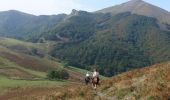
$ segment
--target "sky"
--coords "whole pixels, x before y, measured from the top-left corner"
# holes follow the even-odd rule
[[[103,8],[109,7],[112,6],[123,3],[128,1],[130,0],[0,0],[0,11],[14,10],[18,10],[27,13],[37,15],[48,15],[64,13],[68,14],[72,12],[70,11],[73,9],[79,10],[83,10],[91,12],[99,10]],[[170,8],[169,3],[170,5],[170,0],[143,0],[145,1],[162,8],[170,12]]]

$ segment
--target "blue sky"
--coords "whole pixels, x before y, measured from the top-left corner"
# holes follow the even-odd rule
[[[93,11],[100,10],[100,9],[112,6],[123,3],[128,1],[130,0],[0,0],[0,11],[13,10],[17,10],[28,13],[36,15],[49,15],[54,14],[65,13],[69,14],[70,13],[72,9],[83,10],[91,12]],[[169,3],[170,5],[170,0],[143,0],[145,1],[157,6],[158,6],[168,11],[170,11],[170,8]]]

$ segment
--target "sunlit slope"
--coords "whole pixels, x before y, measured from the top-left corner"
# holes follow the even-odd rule
[[[71,86],[73,87],[66,90],[68,91],[63,92],[62,91],[60,96],[54,96],[54,98],[59,98],[57,97],[74,100],[75,98],[79,100],[126,100],[166,100],[169,98],[170,92],[170,75],[169,77],[170,69],[170,62],[165,62],[167,63],[155,64],[156,65],[145,67],[147,68],[138,69],[120,74],[109,79],[105,80],[102,81],[99,87],[95,90],[90,86],[81,86],[83,85]],[[66,95],[62,96],[64,93]]]
[[[161,23],[166,23],[170,24],[170,13],[167,11],[163,9],[153,5],[141,0],[131,0],[122,4],[110,7],[97,11],[97,12],[108,13],[116,14],[124,12],[130,12],[132,13],[146,16],[151,17],[157,18]]]
[[[64,68],[65,65],[61,62],[58,60],[49,56],[48,54],[48,50],[46,51],[48,43],[36,43],[24,42],[19,40],[8,38],[2,38],[1,36],[0,43],[0,65],[1,69],[0,74],[4,76],[15,78],[36,78],[38,77],[45,78],[48,71],[50,70],[54,70],[59,68],[63,68],[67,70],[68,71],[70,75],[70,79],[75,81],[76,80],[83,80],[86,70],[84,70],[72,67],[66,67]],[[50,47],[53,48],[53,43],[51,43]],[[41,55],[37,54],[41,51]]]
[[[170,62],[165,62],[167,63],[156,64],[152,66],[141,69],[139,69],[124,73],[107,80],[102,83],[100,90],[103,95],[107,97],[115,98],[119,100],[131,99],[132,100],[167,100],[170,94],[170,75],[169,77],[170,69]]]

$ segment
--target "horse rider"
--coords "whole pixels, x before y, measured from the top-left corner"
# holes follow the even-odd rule
[[[92,77],[92,79],[97,78],[97,85],[99,82],[99,73],[97,69],[94,69]]]

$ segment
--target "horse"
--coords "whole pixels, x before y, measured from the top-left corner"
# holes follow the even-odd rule
[[[95,90],[97,87],[98,84],[99,86],[99,77],[85,77],[85,84],[88,85],[90,83],[92,83],[92,85],[94,88]]]
[[[97,87],[98,84],[99,86],[99,77],[93,77],[92,80],[92,84],[95,90]]]
[[[87,86],[90,82],[91,83],[92,78],[90,77],[85,77],[85,83]]]

